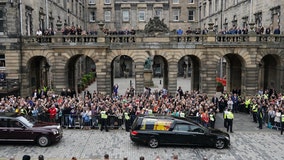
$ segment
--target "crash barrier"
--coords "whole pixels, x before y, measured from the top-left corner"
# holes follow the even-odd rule
[[[64,114],[60,115],[58,114],[55,116],[51,116],[47,113],[43,114],[41,114],[36,117],[34,116],[26,116],[30,121],[37,122],[46,122],[57,123],[61,125],[62,127],[67,128],[82,129],[84,126],[89,127],[93,129],[99,129],[99,125],[101,124],[101,120],[100,115],[92,115],[89,119],[85,119],[81,114]],[[107,119],[107,125],[109,129],[118,129],[121,127],[125,128],[124,127],[124,120],[121,116],[113,115],[109,115]],[[201,118],[197,116],[188,116],[183,119],[187,119],[198,123],[201,123]],[[130,126],[136,117],[136,115],[130,115]],[[162,115],[156,114],[154,115],[156,116],[160,116]]]

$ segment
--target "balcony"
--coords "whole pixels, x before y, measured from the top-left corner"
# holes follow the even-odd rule
[[[0,96],[2,97],[10,95],[15,95],[15,96],[19,95],[20,84],[19,83],[19,79],[7,79],[5,80],[1,80],[0,83]]]
[[[193,48],[197,45],[203,45],[224,46],[228,45],[233,46],[237,46],[241,45],[248,46],[248,45],[271,46],[277,45],[279,48],[279,44],[284,42],[284,35],[267,35],[245,34],[217,34],[200,34],[178,35],[173,34],[155,35],[147,36],[143,34],[129,35],[111,35],[103,34],[102,36],[96,35],[64,35],[42,36],[24,36],[23,39],[24,46],[36,46],[40,45],[49,46],[90,46],[94,47],[99,46],[108,46],[114,49],[118,47],[137,48]]]

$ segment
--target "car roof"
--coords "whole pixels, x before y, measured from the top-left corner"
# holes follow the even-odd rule
[[[2,118],[7,117],[18,117],[18,114],[14,112],[0,112],[0,117],[4,117]]]
[[[149,116],[147,115],[139,115],[139,118],[146,118],[157,119],[161,119],[172,120],[178,122],[192,123],[198,125],[200,125],[194,121],[191,120],[191,119],[179,117],[172,116],[158,115]]]

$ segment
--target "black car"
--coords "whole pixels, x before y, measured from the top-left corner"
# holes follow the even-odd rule
[[[35,142],[40,146],[44,147],[56,142],[60,141],[60,140],[63,136],[63,131],[61,126],[56,124],[44,123],[32,123],[22,116],[10,115],[4,114],[0,114],[0,142]]]
[[[229,134],[217,129],[207,128],[199,124],[189,120],[182,119],[170,117],[165,117],[143,116],[138,116],[134,121],[131,129],[130,136],[131,140],[136,143],[141,143],[148,144],[150,148],[155,148],[162,144],[167,145],[180,145],[203,146],[210,146],[215,147],[219,149],[222,149],[230,146],[230,138]]]

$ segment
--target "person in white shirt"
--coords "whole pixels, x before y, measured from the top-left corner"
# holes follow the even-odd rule
[[[42,32],[39,28],[36,33],[37,36],[42,36]]]

